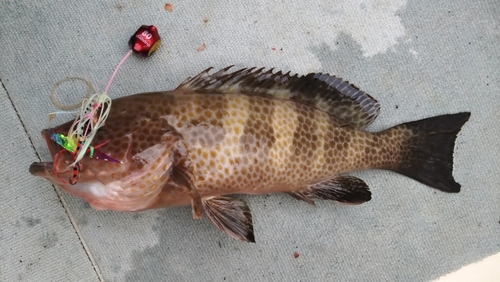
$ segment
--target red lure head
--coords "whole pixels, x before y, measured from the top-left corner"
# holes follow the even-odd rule
[[[155,26],[151,25],[150,26],[142,25],[129,40],[128,44],[134,53],[138,54],[144,57],[148,57],[152,55],[159,47],[161,43],[161,39]]]

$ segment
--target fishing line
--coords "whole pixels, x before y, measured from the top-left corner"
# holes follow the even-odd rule
[[[50,139],[65,149],[54,155],[53,165],[54,173],[57,178],[65,183],[59,176],[57,169],[57,162],[61,153],[68,152],[72,155],[73,161],[68,167],[73,169],[73,173],[69,183],[74,185],[78,181],[80,172],[80,165],[79,161],[88,153],[91,159],[96,153],[96,159],[101,159],[107,161],[123,163],[97,150],[110,141],[110,139],[96,146],[90,146],[99,128],[103,127],[111,109],[112,99],[107,94],[110,87],[118,71],[127,59],[133,52],[144,57],[149,57],[157,50],[161,43],[161,39],[155,26],[150,26],[142,25],[128,41],[130,49],[120,61],[114,70],[103,92],[98,95],[89,80],[78,77],[67,77],[55,83],[51,90],[50,97],[54,105],[64,111],[57,111],[49,114],[49,124],[48,128],[50,128],[50,123],[58,114],[77,114],[67,134],[58,133],[54,131],[50,133]],[[72,80],[83,80],[87,85],[87,91],[83,100],[79,103],[71,105],[64,105],[57,101],[55,97],[56,90],[62,83]],[[69,110],[78,108],[81,105],[79,112],[70,112]]]
[[[67,106],[68,105],[64,105],[57,101],[55,97],[56,89],[63,83],[67,81],[78,80],[84,81],[86,83],[87,87],[87,91],[85,95],[85,99],[88,99],[92,93],[95,93],[94,87],[92,85],[90,81],[84,78],[78,77],[67,77],[63,79],[62,79],[54,84],[51,90],[50,94],[50,98],[53,104],[58,108],[64,110],[70,110],[75,109],[82,105],[82,101],[75,104]],[[63,113],[65,112],[55,112],[57,113],[52,113],[54,114]]]

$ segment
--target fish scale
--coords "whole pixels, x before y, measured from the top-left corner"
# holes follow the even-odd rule
[[[303,76],[255,68],[243,69],[230,73],[228,67],[212,74],[207,70],[192,78],[186,80],[174,90],[137,94],[115,99],[105,124],[95,135],[94,141],[97,145],[110,140],[99,148],[100,152],[122,162],[106,162],[85,156],[79,163],[80,172],[78,182],[71,185],[60,181],[55,175],[54,167],[60,177],[70,177],[72,172],[67,168],[72,154],[63,154],[55,158],[60,146],[49,136],[69,131],[70,122],[42,131],[54,162],[32,163],[30,173],[45,178],[68,192],[84,199],[94,208],[127,211],[137,211],[186,205],[191,205],[194,218],[201,218],[204,213],[217,227],[236,239],[254,242],[253,220],[247,204],[232,194],[285,193],[311,204],[319,198],[352,204],[360,204],[371,200],[371,192],[363,180],[345,174],[352,171],[367,169],[387,169],[403,174],[431,187],[447,192],[460,192],[460,185],[453,178],[453,149],[458,132],[470,116],[468,112],[444,115],[398,125],[379,132],[368,132],[364,129],[375,120],[379,113],[380,105],[374,98],[340,78],[322,73],[313,73]]]

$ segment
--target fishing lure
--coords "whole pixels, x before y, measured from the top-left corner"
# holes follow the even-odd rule
[[[62,182],[66,182],[59,177],[58,172],[56,168],[57,161],[61,153],[67,151],[73,155],[75,160],[77,156],[77,153],[88,153],[88,157],[106,161],[118,163],[122,163],[122,162],[106,154],[99,151],[98,149],[108,143],[110,140],[104,142],[95,146],[88,146],[88,148],[84,150],[81,142],[78,142],[74,137],[68,137],[63,134],[57,133],[52,133],[50,138],[64,149],[58,152],[55,157],[53,164],[56,177]],[[79,178],[80,172],[81,167],[79,162],[75,162],[75,164],[71,166],[73,170],[72,172],[72,176],[69,180],[69,184],[73,185],[77,183]]]
[[[89,146],[84,150],[81,142],[77,142],[75,138],[65,136],[64,134],[56,133],[52,133],[50,138],[54,141],[59,145],[74,155],[78,152],[79,153],[83,152],[83,154],[88,153],[90,158],[94,158],[117,163],[122,163],[122,162],[106,154],[99,151],[98,149],[108,143],[110,140],[104,142],[95,146]],[[75,165],[70,165],[73,166]]]
[[[62,109],[67,110],[77,107],[79,104],[69,106],[65,106],[58,103],[54,97],[55,89],[58,86],[64,81],[74,79],[79,79],[84,80],[87,84],[88,88],[86,96],[82,102],[79,114],[76,117],[67,135],[57,133],[53,133],[50,138],[65,149],[57,153],[56,157],[65,150],[69,152],[73,155],[73,162],[68,166],[73,168],[73,175],[70,180],[70,184],[76,184],[79,178],[80,170],[80,166],[79,162],[87,153],[90,158],[100,159],[106,161],[121,163],[122,162],[96,150],[110,141],[108,140],[96,146],[90,145],[97,132],[105,123],[110,111],[112,102],[111,98],[107,94],[108,90],[118,70],[128,57],[133,53],[139,54],[144,57],[149,57],[160,47],[161,39],[155,26],[150,26],[142,25],[130,39],[128,43],[131,50],[123,57],[115,69],[103,93],[90,96],[90,92],[95,92],[89,81],[79,78],[67,78],[55,84],[51,92],[51,98],[54,104]],[[49,114],[49,121],[54,118],[57,113]],[[58,175],[56,169],[54,160],[54,167],[56,175]]]
[[[75,120],[68,133],[68,140],[77,140],[77,144],[81,147],[77,148],[77,152],[74,161],[70,166],[74,166],[79,161],[83,158],[93,139],[99,128],[103,126],[111,108],[111,99],[105,92],[101,94],[95,94],[89,99],[84,100],[83,104],[86,105],[81,108],[79,116]]]

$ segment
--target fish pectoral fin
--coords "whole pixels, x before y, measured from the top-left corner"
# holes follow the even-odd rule
[[[179,186],[184,187],[190,191],[191,195],[191,203],[193,218],[198,219],[202,217],[203,213],[203,207],[200,195],[193,180],[193,175],[187,170],[181,167],[177,166],[172,169],[170,181]]]
[[[240,199],[224,196],[220,196],[212,198],[203,201],[203,206],[205,213],[212,223],[219,229],[225,232],[230,236],[236,239],[243,241],[255,243],[254,231],[253,230],[252,216],[249,208],[245,201]]]
[[[312,199],[326,199],[348,204],[360,204],[371,200],[371,193],[367,184],[361,179],[351,176],[337,176],[337,177],[313,184],[299,190],[289,193],[296,198],[303,200],[309,203],[314,203]]]

